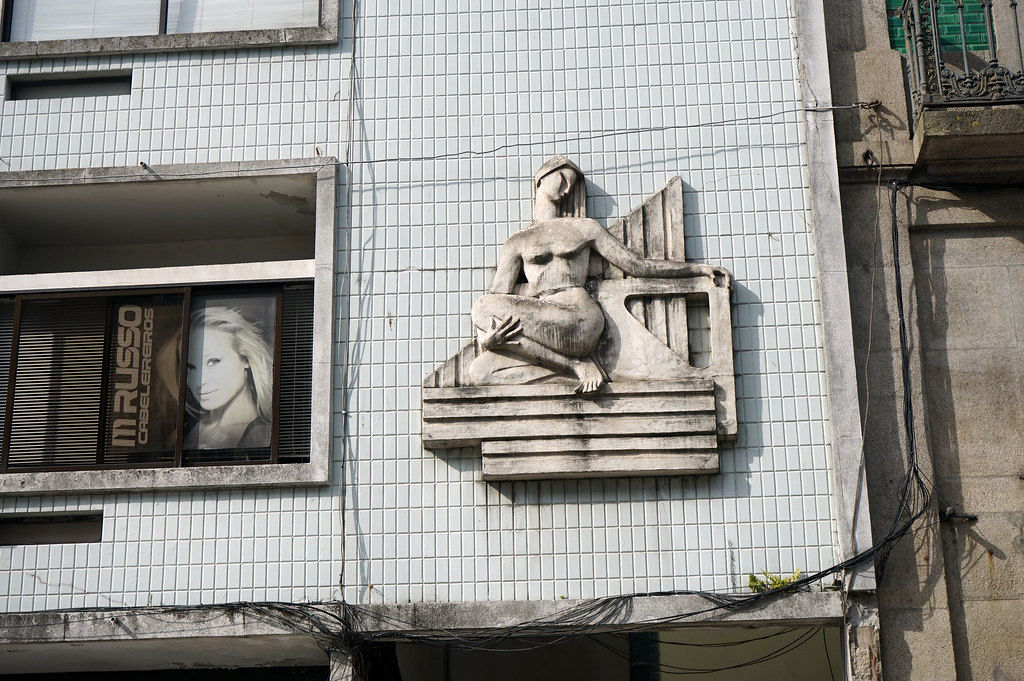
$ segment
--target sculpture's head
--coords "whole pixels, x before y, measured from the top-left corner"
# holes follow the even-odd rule
[[[554,206],[558,217],[586,217],[586,186],[582,172],[577,165],[562,155],[555,155],[540,167],[534,177],[533,184],[535,202],[549,203]]]

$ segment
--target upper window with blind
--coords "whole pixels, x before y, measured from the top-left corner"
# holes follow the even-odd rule
[[[44,51],[54,54],[67,53],[152,51],[156,50],[272,44],[333,42],[337,40],[338,0],[0,0],[3,45],[0,45],[0,58],[6,54],[22,56],[16,48],[19,43],[47,43]]]
[[[332,410],[331,366],[337,209],[335,159],[322,157],[312,159],[91,169],[85,178],[79,169],[0,173],[0,434],[0,494],[66,491],[325,484],[329,481]]]
[[[300,284],[233,287],[189,287],[146,290],[24,295],[0,300],[0,424],[3,433],[0,466],[3,472],[127,467],[186,466],[305,462],[309,460],[312,365],[312,285]]]

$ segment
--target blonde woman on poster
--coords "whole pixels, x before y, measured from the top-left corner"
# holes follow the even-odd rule
[[[210,306],[192,312],[188,352],[185,449],[220,449],[270,447],[273,401],[273,354],[258,325],[246,319],[238,309],[221,306]]]

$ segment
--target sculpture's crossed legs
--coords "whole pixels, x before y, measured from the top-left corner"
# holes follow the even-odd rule
[[[473,307],[472,316],[483,351],[470,366],[470,375],[477,384],[528,384],[567,374],[579,379],[578,392],[593,392],[604,382],[604,375],[591,357],[604,328],[604,316],[599,305],[581,288],[570,288],[537,298],[517,295],[487,294],[478,299]]]

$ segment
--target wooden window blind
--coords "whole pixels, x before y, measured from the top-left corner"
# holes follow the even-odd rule
[[[7,472],[112,468],[305,462],[309,461],[312,371],[312,285],[300,284],[222,288],[200,287],[18,296],[0,300],[0,470]],[[234,361],[233,373],[223,369]],[[246,414],[240,421],[235,412]]]

